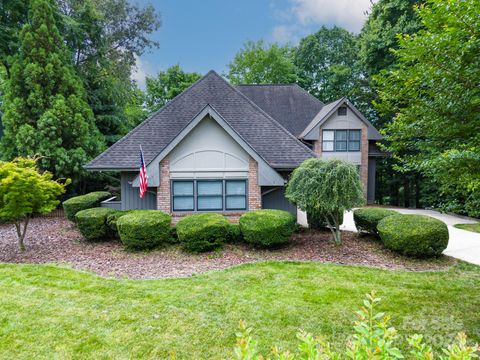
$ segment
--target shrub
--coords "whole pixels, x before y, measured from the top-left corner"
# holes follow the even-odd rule
[[[178,222],[176,227],[179,240],[182,243],[185,250],[193,252],[198,252],[209,251],[221,247],[226,240],[227,235],[230,224],[224,216],[214,213],[204,213],[202,214],[196,214],[185,217]]]
[[[117,227],[119,235],[121,241],[128,249],[139,250],[151,249],[157,246],[168,242],[170,238],[170,229],[171,217],[163,212],[156,210],[131,210],[129,213],[118,218],[117,223]]]
[[[319,214],[315,212],[311,211],[307,211],[307,219],[308,227],[312,229],[321,230],[329,228],[325,218],[324,214]],[[340,225],[344,222],[344,217],[343,212],[340,217],[339,223]]]
[[[355,225],[359,233],[360,232],[367,233],[373,235],[378,236],[378,232],[377,227],[378,223],[384,218],[390,216],[399,214],[397,211],[379,208],[362,208],[354,211],[353,214]]]
[[[239,221],[241,232],[246,242],[256,246],[267,247],[277,246],[288,242],[290,237],[296,228],[296,220],[294,216],[288,212],[280,210],[266,209],[246,213],[241,216]]]
[[[107,223],[108,216],[118,211],[113,209],[107,208],[103,208],[99,207],[79,211],[75,216],[78,228],[85,239],[90,240],[95,240],[113,237],[114,235]]]
[[[112,233],[115,237],[119,237],[118,232],[117,226],[117,222],[119,218],[130,213],[136,210],[130,210],[124,211],[118,210],[114,210],[112,213],[107,216],[107,224],[109,227]]]
[[[407,256],[420,257],[436,256],[441,254],[443,250],[447,247],[449,237],[447,225],[441,221],[428,216],[420,215],[394,215],[384,218],[378,225],[378,232],[381,239],[386,247]]]
[[[241,231],[240,226],[238,223],[231,223],[229,226],[227,236],[227,242],[232,243],[238,243],[243,241],[243,235]]]
[[[75,216],[77,212],[87,209],[97,207],[99,206],[100,202],[112,196],[109,192],[98,191],[100,192],[94,192],[84,195],[73,197],[63,202],[63,206],[65,213],[66,217],[71,221],[75,221]]]
[[[240,330],[237,334],[237,344],[234,351],[237,360],[266,359],[314,360],[319,359],[401,359],[405,358],[421,360],[434,359],[475,359],[480,349],[477,345],[471,346],[467,345],[467,339],[465,333],[458,333],[454,343],[443,350],[440,356],[435,356],[431,347],[425,343],[422,335],[415,335],[408,337],[409,352],[402,352],[396,345],[396,340],[400,337],[395,329],[389,323],[390,317],[375,310],[380,300],[373,292],[366,296],[361,309],[356,312],[358,319],[353,327],[354,333],[349,339],[348,343],[337,352],[322,336],[315,336],[301,330],[297,335],[300,343],[293,351],[280,352],[277,347],[273,346],[271,354],[266,356],[260,355],[257,346],[258,342],[252,337],[252,329],[247,327],[244,321],[240,321]]]
[[[169,242],[173,244],[175,244],[179,242],[176,226],[172,226],[170,229],[170,238]]]

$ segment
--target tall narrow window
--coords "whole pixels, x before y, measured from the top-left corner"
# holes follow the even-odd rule
[[[173,198],[173,211],[194,211],[194,181],[174,181],[172,186]]]
[[[361,131],[362,130],[349,130],[349,134],[348,149],[350,151],[360,151]]]
[[[225,185],[225,197],[226,207],[225,205],[226,210],[246,210],[246,180],[226,180]]]
[[[199,211],[206,210],[223,210],[223,181],[219,180],[211,181],[202,181],[198,180],[197,183],[197,208]]]
[[[331,130],[325,130],[323,131],[322,140],[322,144],[323,142],[322,149],[324,151],[334,151],[334,145],[335,131]]]
[[[347,130],[336,130],[335,135],[335,151],[347,151]]]

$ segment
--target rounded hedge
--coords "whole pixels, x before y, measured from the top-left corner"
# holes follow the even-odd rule
[[[214,213],[204,213],[202,214],[196,214],[184,217],[176,225],[177,235],[185,250],[192,252],[200,252],[209,251],[221,247],[226,240],[230,224],[226,218],[220,214]]]
[[[232,243],[239,243],[243,241],[243,235],[241,231],[240,226],[238,223],[231,223],[229,226],[227,236],[227,242]]]
[[[79,230],[85,239],[90,240],[97,240],[101,239],[110,238],[114,236],[114,234],[111,230],[107,223],[107,219],[109,215],[116,212],[116,210],[108,208],[103,208],[99,207],[79,211],[75,216],[77,226]]]
[[[290,237],[296,228],[296,220],[294,216],[288,212],[280,210],[266,209],[246,213],[241,216],[239,222],[241,231],[246,242],[256,246],[267,247],[277,246],[288,242]]]
[[[320,214],[316,212],[311,211],[307,211],[307,221],[309,229],[322,230],[328,227],[327,223],[323,214]],[[344,215],[342,213],[340,221],[340,224],[342,224],[344,219]]]
[[[449,237],[447,225],[441,221],[425,215],[393,215],[387,217],[380,221],[377,227],[380,238],[386,247],[407,256],[418,257],[428,257],[440,255],[447,246]]]
[[[120,210],[115,210],[115,211],[108,215],[107,218],[107,224],[109,227],[113,235],[114,234],[117,238],[118,236],[117,222],[119,218],[128,214],[136,210],[128,210],[124,211]]]
[[[121,241],[128,249],[141,250],[151,249],[157,246],[168,242],[170,238],[170,231],[171,217],[165,213],[157,210],[131,210],[125,215],[118,218],[116,222],[119,236]]]
[[[73,197],[63,202],[63,206],[66,217],[71,221],[75,221],[75,216],[77,212],[87,209],[97,207],[99,206],[101,201],[105,200],[111,197],[111,193],[102,191],[92,192],[88,194],[75,197]]]
[[[378,236],[378,232],[377,227],[379,222],[386,217],[399,214],[397,211],[379,208],[363,208],[354,210],[353,215],[354,221],[358,232],[365,233]]]

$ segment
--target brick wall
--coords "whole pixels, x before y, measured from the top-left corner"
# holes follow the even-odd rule
[[[322,136],[321,134],[319,140],[317,140],[313,141],[313,151],[317,156],[317,157],[321,158],[322,156]]]
[[[250,158],[249,163],[249,168],[248,191],[248,206],[249,210],[257,210],[262,208],[261,194],[261,190],[258,184],[258,165],[256,161],[252,158]]]
[[[157,209],[170,214],[171,208],[170,203],[171,199],[170,188],[170,163],[168,155],[160,162],[160,184],[157,190]]]

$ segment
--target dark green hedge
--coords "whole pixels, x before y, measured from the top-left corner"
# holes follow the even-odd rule
[[[117,222],[119,218],[128,214],[136,210],[129,210],[123,211],[119,210],[115,210],[115,211],[108,215],[107,218],[107,224],[111,230],[112,233],[118,238],[119,236],[117,226]]]
[[[428,216],[420,215],[393,215],[382,219],[378,225],[378,232],[382,241],[386,247],[407,256],[418,257],[428,257],[440,255],[447,246],[449,237],[447,225],[441,221]]]
[[[267,247],[277,246],[288,242],[290,237],[296,228],[296,220],[294,216],[288,212],[280,210],[266,209],[246,213],[241,216],[239,222],[241,231],[246,242],[256,246]]]
[[[162,244],[168,243],[170,239],[170,231],[171,217],[163,212],[156,210],[131,210],[129,213],[118,218],[116,222],[119,235],[121,241],[128,249],[139,250],[151,249]]]
[[[97,207],[99,206],[101,201],[108,199],[112,195],[108,192],[98,191],[100,192],[94,192],[84,195],[73,197],[63,202],[63,206],[65,213],[66,217],[71,221],[75,221],[75,216],[77,212],[87,209]]]
[[[243,235],[241,231],[240,226],[238,223],[231,223],[229,226],[227,236],[227,242],[232,243],[239,243],[243,241]]]
[[[307,211],[307,219],[308,227],[312,229],[321,230],[328,228],[327,227],[327,223],[324,215],[317,212],[311,211]],[[344,218],[342,213],[340,221],[340,225],[341,223],[342,225]]]
[[[209,251],[221,247],[226,240],[227,235],[229,228],[229,222],[224,216],[214,213],[203,213],[201,214],[196,214],[185,217],[179,221],[176,226],[177,235],[185,250],[192,252],[200,252]]]
[[[75,216],[75,218],[78,228],[85,239],[90,240],[96,240],[110,238],[114,237],[114,234],[111,230],[107,223],[107,219],[110,214],[117,212],[114,209],[97,207],[97,208],[86,209],[78,212]]]
[[[399,214],[397,211],[379,208],[362,208],[354,211],[353,214],[355,225],[358,231],[358,232],[371,234],[372,235],[378,236],[377,226],[380,221],[386,217]]]

